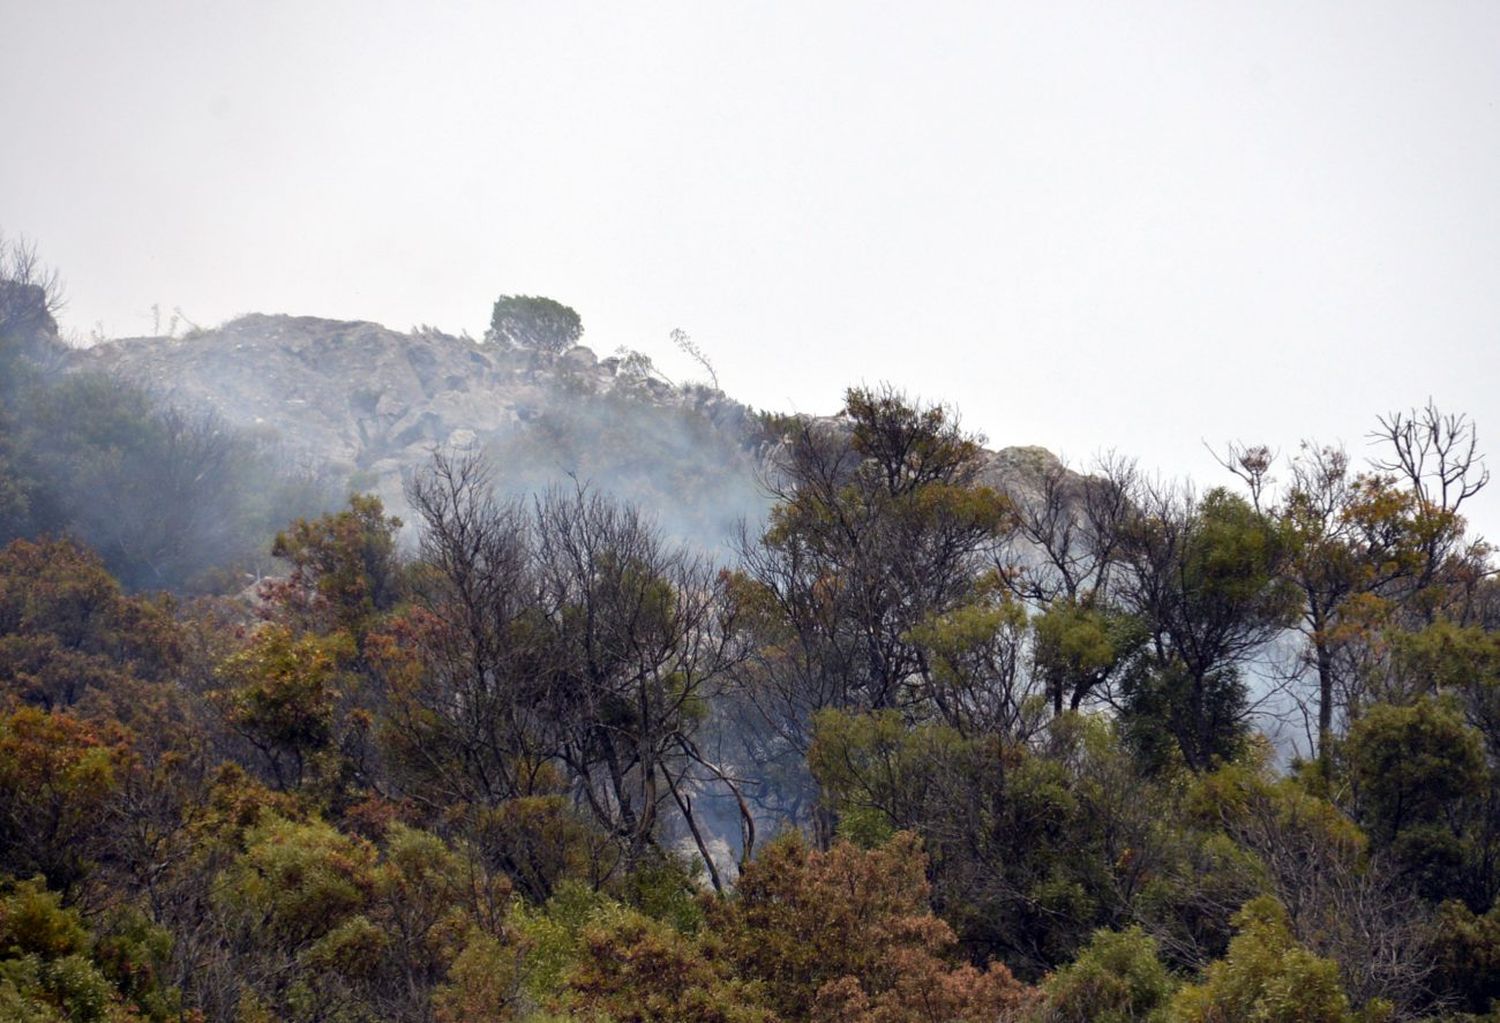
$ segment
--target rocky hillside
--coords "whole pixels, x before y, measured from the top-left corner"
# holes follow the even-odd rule
[[[767,505],[756,481],[767,438],[751,410],[718,391],[702,386],[674,387],[654,373],[641,356],[601,358],[581,345],[560,354],[498,346],[429,330],[401,334],[374,323],[276,315],[250,315],[185,338],[129,338],[102,344],[77,354],[75,365],[146,383],[177,405],[213,409],[231,424],[264,432],[299,454],[400,507],[403,474],[427,462],[434,449],[483,450],[493,462],[501,488],[520,493],[576,478],[649,508],[670,532],[714,546],[724,542],[741,516],[755,518]],[[995,482],[1015,486],[1054,460],[1042,449],[1010,447],[992,455]]]

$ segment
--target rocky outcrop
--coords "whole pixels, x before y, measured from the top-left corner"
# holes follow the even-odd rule
[[[580,384],[588,391],[608,390],[613,382],[592,357],[564,356],[561,360],[538,353],[505,351],[433,330],[403,335],[375,323],[286,316],[248,315],[216,329],[183,338],[129,338],[97,346],[84,353],[85,365],[147,382],[173,401],[213,408],[231,423],[274,430],[286,441],[325,460],[355,470],[379,469],[383,462],[407,463],[460,435],[459,443],[514,426],[546,403],[545,393],[564,377],[592,376]]]
[[[182,338],[129,338],[105,343],[75,354],[74,365],[140,381],[178,405],[215,410],[227,423],[260,432],[400,509],[403,475],[427,462],[435,449],[484,450],[491,458],[501,487],[521,494],[569,478],[596,484],[653,511],[672,532],[720,544],[741,516],[755,517],[768,503],[756,480],[769,444],[752,410],[709,387],[675,387],[652,372],[649,361],[639,356],[601,358],[582,345],[558,354],[500,346],[427,329],[402,334],[371,322],[256,314]],[[1056,462],[1043,448],[1008,448],[989,454],[988,482],[1009,488],[1020,486]]]
[[[671,500],[693,502],[669,476],[702,484],[708,475],[738,475],[753,492],[751,462],[755,419],[748,408],[707,387],[674,387],[652,373],[647,359],[600,358],[581,345],[559,354],[502,347],[428,329],[402,334],[371,322],[256,314],[182,338],[130,338],[108,342],[76,354],[74,368],[97,370],[143,383],[174,404],[215,410],[228,423],[260,432],[399,507],[403,474],[427,462],[435,449],[483,449],[498,457],[500,483],[528,490],[568,476],[596,481],[644,503],[658,486]]]

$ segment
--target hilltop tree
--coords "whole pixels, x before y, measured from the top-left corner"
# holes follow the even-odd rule
[[[559,354],[577,343],[583,332],[581,319],[575,310],[551,299],[539,296],[503,295],[494,303],[491,324],[485,338],[493,343]]]

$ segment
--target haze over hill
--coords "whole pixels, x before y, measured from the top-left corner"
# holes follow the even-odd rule
[[[770,502],[758,479],[767,451],[778,439],[752,409],[710,385],[670,382],[640,353],[624,351],[601,358],[588,346],[576,345],[559,352],[478,341],[428,328],[402,333],[371,322],[254,313],[185,337],[138,337],[109,341],[74,354],[71,366],[141,383],[176,405],[213,411],[228,423],[269,437],[356,489],[372,491],[397,512],[404,508],[403,479],[441,450],[484,452],[503,494],[524,495],[572,480],[634,503],[656,518],[669,533],[710,549],[724,547],[742,519],[759,520]],[[1005,448],[989,456],[992,483],[1013,485],[1053,457],[1037,448]]]

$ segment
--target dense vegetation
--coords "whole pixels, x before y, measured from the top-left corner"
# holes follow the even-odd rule
[[[1284,468],[1253,447],[1225,458],[1244,485],[1196,494],[1112,461],[1082,475],[1049,465],[1007,493],[985,485],[983,448],[946,411],[887,390],[851,390],[838,421],[772,420],[774,513],[725,566],[665,541],[641,513],[581,486],[512,502],[497,497],[481,458],[439,458],[409,486],[421,544],[408,552],[378,500],[355,495],[340,512],[289,519],[268,549],[282,567],[250,603],[185,594],[186,569],[167,574],[178,595],[141,592],[137,575],[184,553],[109,544],[56,483],[58,459],[115,450],[85,437],[53,450],[27,432],[0,430],[0,500],[11,541],[0,554],[0,1017],[13,1020],[594,1021],[1328,1021],[1492,1018],[1500,983],[1500,597],[1488,548],[1466,534],[1460,506],[1485,482],[1468,420],[1424,409],[1380,420],[1381,461],[1360,471],[1335,449],[1308,448]],[[102,521],[123,520],[134,472],[174,472],[201,483],[184,450],[122,441],[109,468],[123,479],[91,491]],[[6,412],[102,383],[38,383],[7,365]],[[154,503],[187,543],[197,493],[152,481]],[[95,430],[112,401],[74,405],[68,429]],[[129,403],[122,436],[165,413]]]
[[[42,271],[31,244],[7,241],[0,234],[0,543],[24,536],[65,533],[79,538],[102,556],[112,573],[130,588],[206,592],[244,585],[244,572],[267,567],[265,543],[288,518],[332,508],[330,483],[310,467],[296,465],[269,440],[233,428],[212,413],[178,408],[139,384],[92,373],[61,373],[67,351],[56,335],[56,278]]]

